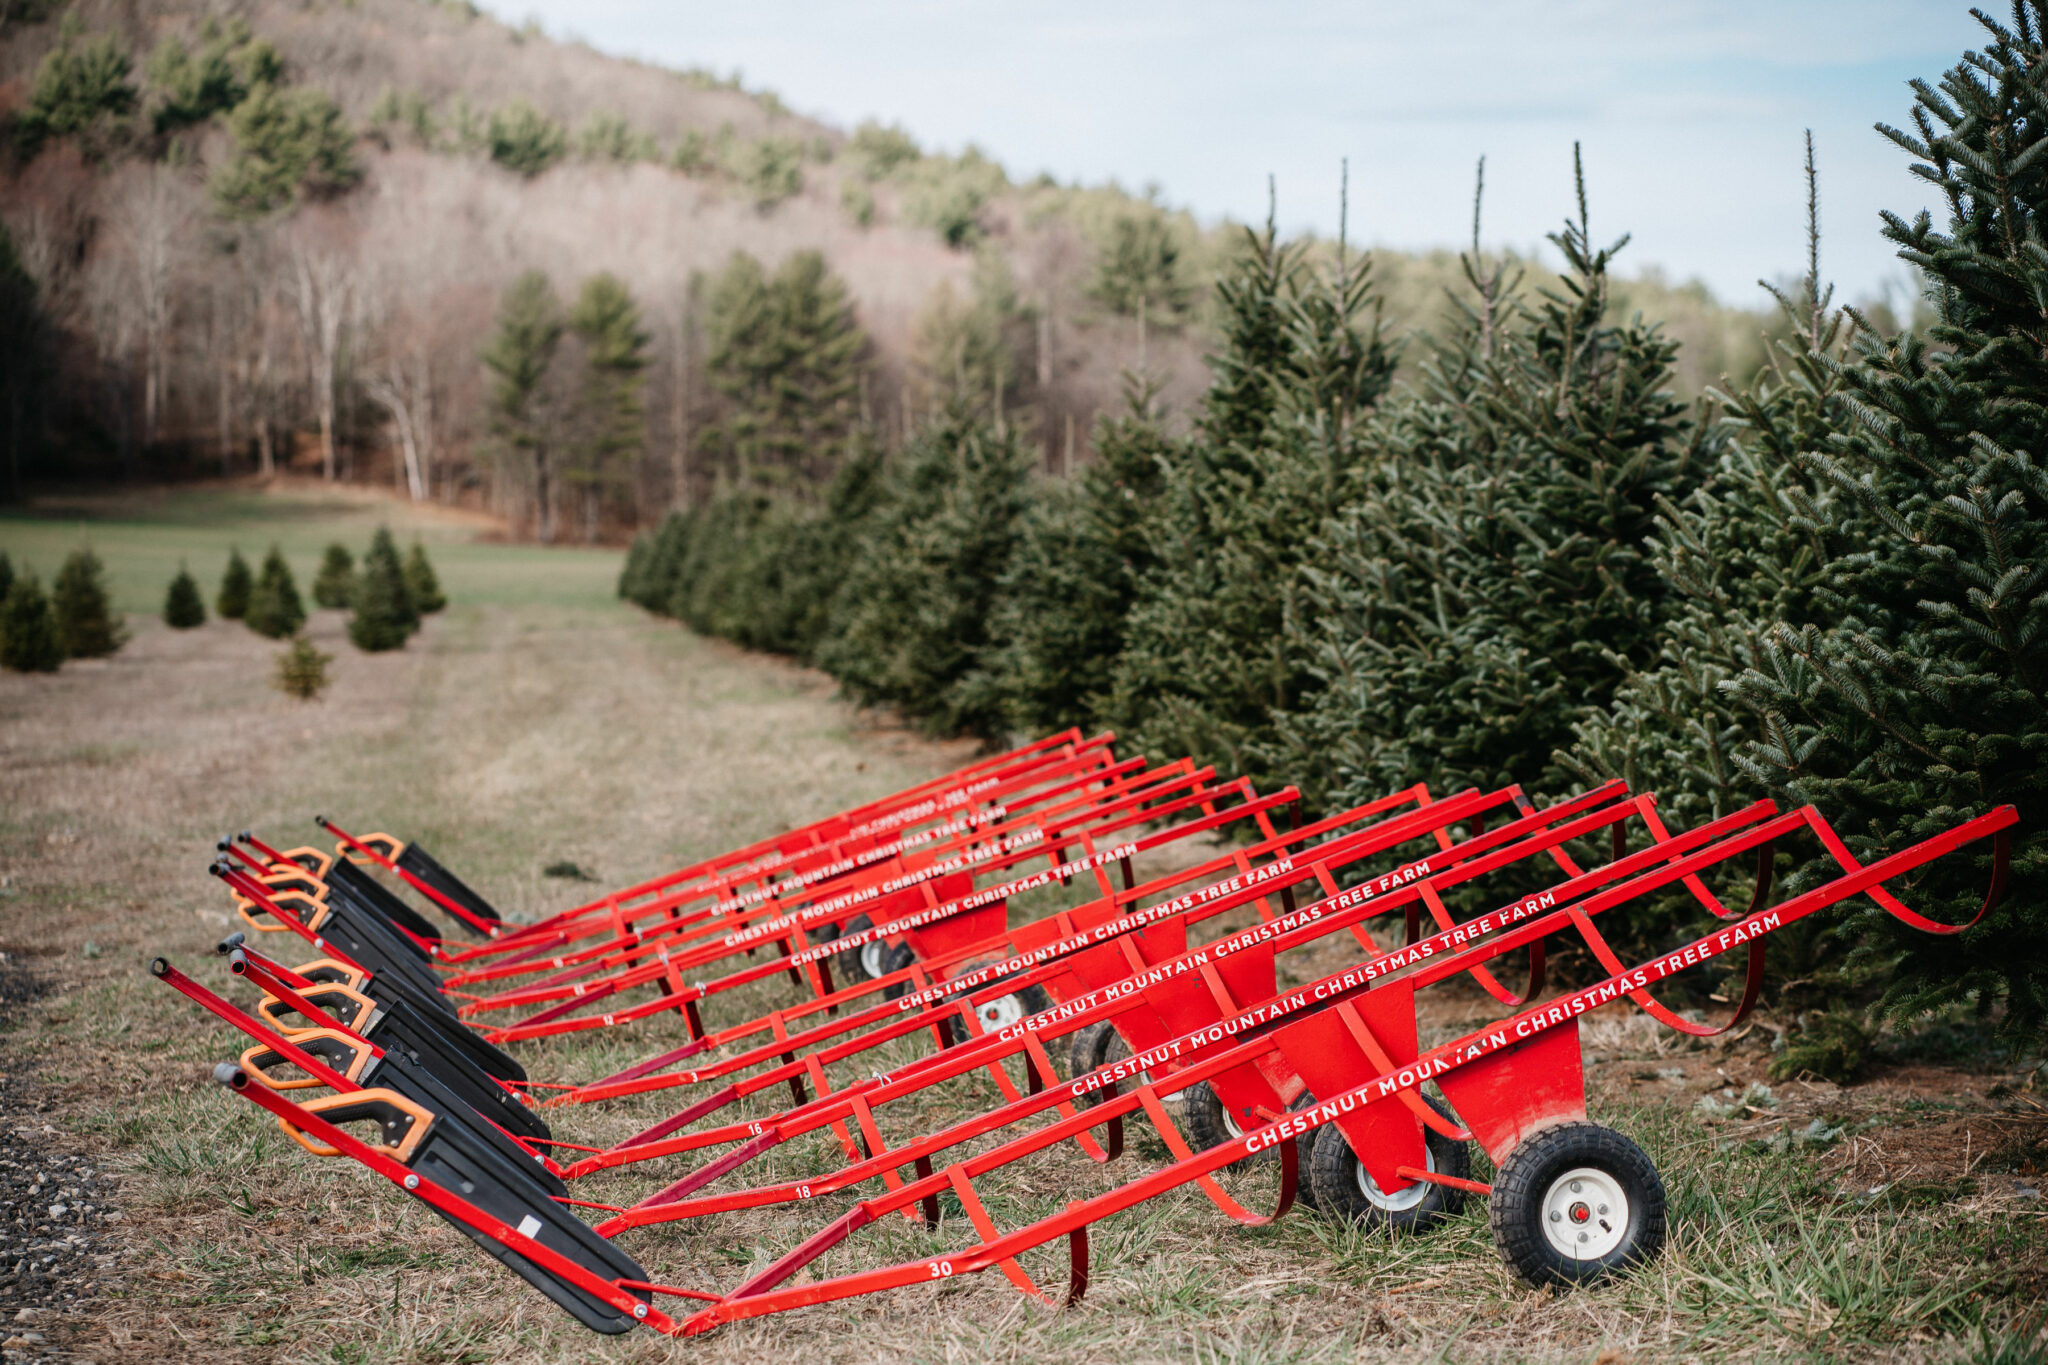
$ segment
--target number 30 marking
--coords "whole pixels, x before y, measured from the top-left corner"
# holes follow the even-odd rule
[[[954,1270],[949,1260],[938,1260],[929,1264],[931,1278],[938,1279],[953,1276]]]

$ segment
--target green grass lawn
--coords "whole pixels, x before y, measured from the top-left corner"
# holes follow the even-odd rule
[[[404,549],[415,537],[425,544],[449,597],[466,603],[591,608],[611,602],[622,555],[610,549],[543,548],[479,539],[485,519],[345,492],[325,493],[316,487],[279,493],[207,487],[124,494],[43,498],[25,508],[0,508],[0,546],[18,570],[31,568],[48,588],[64,558],[79,546],[91,547],[106,564],[118,611],[155,616],[181,563],[198,579],[209,610],[231,549],[238,546],[254,568],[273,543],[282,549],[305,597],[327,546],[339,541],[360,561],[377,526],[388,525]]]

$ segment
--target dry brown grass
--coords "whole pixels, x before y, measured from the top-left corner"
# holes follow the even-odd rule
[[[0,676],[0,949],[28,958],[55,986],[0,1038],[15,1074],[40,1087],[56,1142],[90,1151],[122,1178],[129,1253],[90,1309],[59,1330],[89,1358],[312,1361],[1011,1360],[1678,1359],[1683,1357],[2040,1358],[2038,1306],[2048,1285],[2037,1177],[2044,1125],[2029,1094],[1995,1094],[1996,1076],[1926,1066],[1857,1088],[1778,1086],[1777,1104],[1719,1121],[1692,1112],[1696,1098],[1762,1077],[1766,1031],[1723,1051],[1686,1045],[1618,1015],[1587,1029],[1597,1112],[1643,1141],[1665,1171],[1675,1214],[1670,1254],[1626,1285],[1562,1298],[1520,1289],[1499,1266],[1479,1208],[1428,1237],[1388,1244],[1306,1215],[1245,1231],[1187,1190],[1095,1228],[1095,1285],[1079,1310],[1056,1316],[1027,1305],[995,1275],[803,1311],[686,1342],[591,1337],[428,1214],[358,1168],[310,1159],[205,1079],[232,1041],[143,971],[156,952],[239,997],[209,949],[228,926],[221,895],[202,870],[216,835],[238,825],[303,838],[315,811],[412,835],[523,914],[555,909],[588,893],[538,871],[566,857],[617,884],[936,773],[968,752],[879,727],[837,702],[819,676],[695,638],[608,599],[613,557],[452,545],[437,552],[454,606],[403,653],[372,658],[351,651],[332,612],[315,617],[313,639],[341,657],[328,700],[302,707],[265,687],[273,645],[226,623],[178,634],[144,618],[121,655],[45,677]],[[632,1234],[625,1244],[659,1279],[728,1287],[846,1204],[835,1200]],[[1068,1149],[984,1185],[993,1215],[1008,1227],[1162,1159],[1159,1140],[1140,1128],[1121,1164],[1100,1169]],[[821,1275],[905,1259],[973,1240],[956,1214],[934,1235],[897,1220],[869,1230],[814,1268]],[[585,1077],[670,1035],[660,1024],[627,1037],[534,1048],[534,1074]],[[992,1093],[985,1077],[890,1109],[885,1133],[939,1123]],[[564,1116],[564,1137],[603,1141],[663,1111],[655,1101]],[[618,1200],[684,1168],[671,1164],[591,1182],[590,1198]],[[823,1142],[797,1144],[748,1168],[761,1178],[818,1168]],[[1847,1126],[1832,1144],[1791,1142],[1814,1117]],[[1062,1282],[1057,1245],[1026,1259],[1043,1284]],[[1424,1027],[1445,1030],[1476,1005],[1450,996]],[[1247,1204],[1271,1195],[1271,1167],[1242,1176]],[[143,549],[110,530],[94,540],[111,560]]]

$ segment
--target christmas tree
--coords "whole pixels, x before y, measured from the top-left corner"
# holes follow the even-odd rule
[[[433,614],[444,609],[448,602],[440,588],[438,580],[421,542],[416,538],[404,561],[403,572],[409,595],[414,608],[422,615]]]
[[[206,610],[196,581],[181,562],[180,570],[169,585],[162,616],[168,626],[177,629],[190,629],[203,625],[206,619]]]
[[[1384,336],[1368,258],[1351,251],[1342,237],[1328,258],[1311,263],[1299,247],[1282,245],[1270,214],[1263,233],[1251,233],[1218,291],[1223,314],[1215,383],[1185,452],[1166,466],[1158,516],[1146,532],[1157,565],[1141,585],[1129,614],[1126,646],[1114,669],[1111,718],[1145,750],[1191,754],[1271,786],[1288,779],[1274,767],[1275,716],[1301,706],[1316,683],[1292,633],[1310,541],[1320,524],[1343,504],[1374,452],[1372,415],[1392,381],[1397,355]]]
[[[365,557],[354,597],[354,611],[349,624],[350,639],[362,650],[370,653],[400,648],[418,627],[419,617],[412,604],[401,563],[388,528],[379,528]]]
[[[54,672],[61,666],[64,656],[56,617],[34,573],[25,570],[14,577],[4,602],[0,602],[0,665],[18,672]]]
[[[1824,444],[1801,451],[1801,466],[1833,495],[1825,527],[1841,546],[1827,566],[1821,622],[1787,620],[1764,635],[1756,664],[1735,680],[1740,698],[1759,715],[1735,761],[1785,799],[1814,802],[1836,823],[1858,858],[1871,859],[2004,802],[2020,811],[2002,903],[1958,938],[1929,939],[1873,912],[1861,946],[1875,964],[1893,966],[1888,1003],[1902,1014],[1957,1000],[1986,1010],[2003,1001],[2011,1027],[2037,1032],[2048,1019],[2048,480],[2040,461],[2048,446],[2048,360],[2038,299],[2047,297],[2048,125],[2040,116],[2048,5],[2022,0],[2007,27],[1979,14],[1990,40],[1934,85],[1916,81],[1910,129],[1879,128],[1915,161],[1915,174],[1940,192],[1944,221],[1886,214],[1884,233],[1928,280],[1939,318],[1927,335],[1860,333],[1840,377],[1845,422]],[[1919,912],[1958,923],[1974,914],[1990,854],[1946,860],[1905,894]]]
[[[244,621],[251,629],[268,638],[281,639],[295,634],[305,622],[306,614],[289,567],[279,547],[273,544],[262,565],[249,599]]]
[[[55,581],[51,599],[64,656],[78,658],[106,657],[117,651],[127,638],[119,615],[112,610],[102,562],[90,549],[81,548],[67,557]]]
[[[331,543],[325,551],[321,566],[313,583],[312,592],[315,603],[320,607],[332,609],[347,609],[354,582],[354,562],[349,550],[341,543]]]
[[[293,636],[289,647],[278,656],[273,677],[273,687],[301,701],[315,701],[328,684],[327,667],[332,661],[332,656],[318,650],[302,632]]]
[[[215,611],[222,619],[242,619],[246,615],[253,590],[254,580],[248,565],[237,548],[232,548],[229,561],[216,597]]]
[[[1631,665],[1651,657],[1664,587],[1644,556],[1659,502],[1681,486],[1705,433],[1667,389],[1676,346],[1639,319],[1620,325],[1608,317],[1609,264],[1626,238],[1602,249],[1592,245],[1582,176],[1578,177],[1578,217],[1552,238],[1567,264],[1560,288],[1524,300],[1514,272],[1481,256],[1476,242],[1465,263],[1470,290],[1453,333],[1426,358],[1414,397],[1392,406],[1379,432],[1383,455],[1367,471],[1356,499],[1321,531],[1289,628],[1313,660],[1321,686],[1298,712],[1283,719],[1282,770],[1327,775],[1334,802],[1364,799],[1423,779],[1435,790],[1520,781],[1537,793],[1562,794],[1575,780],[1554,758],[1587,708],[1603,705]]]
[[[819,650],[820,661],[862,702],[898,704],[938,732],[996,732],[1003,719],[988,690],[967,685],[991,642],[990,625],[1002,575],[1016,543],[1027,502],[1030,461],[1013,428],[999,428],[956,407],[926,428],[900,454],[858,550],[847,567],[838,628]]]
[[[1180,457],[1180,448],[1153,413],[1151,387],[1135,381],[1127,395],[1126,414],[1100,423],[1093,440],[1097,458],[1072,479],[1042,486],[1024,523],[1018,549],[1004,578],[991,634],[998,644],[985,663],[989,685],[997,690],[1006,725],[1014,732],[1045,733],[1071,725],[1098,723],[1108,712],[1115,667],[1123,646],[1127,619],[1141,584],[1155,566],[1148,531],[1162,492],[1165,467]]]

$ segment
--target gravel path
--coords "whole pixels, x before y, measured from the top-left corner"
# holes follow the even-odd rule
[[[114,1183],[92,1159],[55,1150],[61,1135],[46,1119],[47,1105],[13,1069],[18,1060],[7,1049],[0,1074],[0,1358],[9,1361],[82,1360],[64,1347],[125,1254],[111,1234],[111,1225],[121,1220]],[[12,1026],[14,1013],[44,994],[40,980],[0,952],[0,1021]]]

